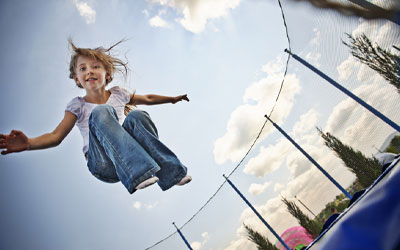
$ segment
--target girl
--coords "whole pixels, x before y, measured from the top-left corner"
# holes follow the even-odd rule
[[[121,181],[131,195],[136,190],[144,188],[157,182],[163,191],[168,189],[175,185],[183,185],[191,181],[191,177],[187,175],[187,169],[179,160],[174,153],[159,140],[157,130],[147,112],[133,108],[125,117],[124,110],[140,105],[149,105],[169,103],[174,104],[182,100],[189,101],[187,94],[174,97],[155,95],[139,95],[117,86],[106,90],[106,86],[112,81],[114,73],[118,71],[126,76],[128,68],[126,63],[111,55],[111,49],[123,41],[121,41],[107,49],[101,47],[93,49],[77,48],[70,38],[69,43],[73,51],[70,64],[70,78],[74,80],[78,87],[85,89],[86,93],[85,97],[76,97],[69,102],[66,108],[64,117],[54,131],[34,138],[28,138],[22,131],[12,130],[10,134],[0,134],[0,149],[4,149],[1,154],[5,154],[30,150],[43,149],[59,145],[75,125],[79,128],[83,139],[83,152],[87,161],[87,166],[93,175],[104,182],[113,183]]]

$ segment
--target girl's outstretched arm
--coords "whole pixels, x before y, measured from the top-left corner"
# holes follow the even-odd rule
[[[41,135],[41,136],[33,138],[29,138],[21,131],[17,130],[13,130],[8,134],[0,134],[0,149],[6,149],[0,152],[4,155],[10,153],[21,152],[27,150],[43,149],[53,147],[59,145],[72,129],[77,119],[75,115],[68,111],[66,111],[63,119],[56,128],[53,132]]]
[[[174,97],[157,95],[152,94],[144,95],[132,94],[129,104],[134,105],[152,105],[170,103],[174,104],[182,100],[189,101],[189,99],[186,94]]]

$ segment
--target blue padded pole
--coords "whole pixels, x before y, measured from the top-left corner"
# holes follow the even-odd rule
[[[174,225],[177,230],[177,231],[187,246],[190,250],[194,250],[192,248],[184,236],[175,224],[175,222],[171,223]]]
[[[284,247],[288,250],[290,250],[290,249],[287,245],[282,239],[273,229],[264,219],[252,205],[244,196],[229,179],[224,175],[223,176],[231,186],[245,202],[252,210],[257,216],[264,224],[274,235]]]
[[[310,69],[330,83],[335,87],[337,88],[350,97],[365,108],[371,112],[376,116],[382,120],[387,124],[399,132],[400,132],[400,126],[398,125],[383,114],[365,102],[360,98],[352,93],[348,90],[335,81],[319,70],[295,54],[291,53],[289,50],[285,49],[285,52],[289,53],[292,57]]]
[[[301,151],[306,158],[312,162],[323,174],[335,185],[350,199],[353,197],[332,177],[305,151],[302,147],[298,144],[283,130],[266,115],[265,116],[274,126],[280,132],[300,151]]]

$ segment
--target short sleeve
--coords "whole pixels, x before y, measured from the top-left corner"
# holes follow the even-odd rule
[[[80,119],[82,106],[80,101],[79,98],[80,97],[76,97],[70,101],[67,105],[65,109],[65,111],[68,111],[74,114],[78,119],[78,120]]]
[[[132,92],[125,88],[117,86],[114,87],[109,90],[118,97],[117,98],[121,101],[121,103],[125,105],[125,104],[129,103],[131,96]]]

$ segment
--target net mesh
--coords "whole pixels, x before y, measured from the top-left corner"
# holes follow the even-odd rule
[[[372,10],[358,6],[362,1],[293,1],[279,1],[282,9],[276,8],[276,12],[281,10],[285,21],[280,20],[283,29],[287,28],[288,49],[346,88],[394,122],[400,125],[400,92],[383,75],[352,55],[351,41],[364,35],[370,40],[373,47],[378,47],[395,57],[400,55],[400,29],[394,15],[400,8],[398,1],[387,1],[379,0],[368,2],[378,8]],[[323,142],[315,127],[330,133],[346,144],[361,152],[368,158],[380,151],[384,151],[393,136],[399,133],[387,124],[296,60],[291,58],[286,68],[287,74],[282,73],[280,82],[282,98],[277,94],[276,102],[265,108],[264,112],[280,125],[346,189],[354,183],[355,177]],[[281,168],[279,173],[269,172],[264,178],[278,182],[289,182],[286,187],[275,186],[273,191],[282,193],[269,199],[257,198],[252,199],[261,214],[279,234],[286,229],[297,225],[296,220],[289,214],[281,200],[282,197],[294,199],[309,217],[313,218],[341,193],[332,183],[318,181],[326,178],[286,140],[278,135],[272,133],[272,125],[267,123],[266,129],[260,123],[261,130],[253,143],[259,147],[254,148],[253,157],[261,152],[281,151],[280,164],[286,164],[288,168]],[[221,182],[221,186],[203,203],[199,204],[199,209],[188,220],[177,223],[182,231],[193,243],[192,247],[198,249],[256,249],[255,245],[247,239],[247,235],[242,223],[249,225],[275,243],[276,239],[233,192],[225,182]],[[148,249],[186,249],[183,241],[177,242],[178,234],[173,232],[166,237],[154,242]],[[247,154],[229,175],[230,179],[237,183],[239,188],[248,188],[249,178],[242,175],[238,177],[233,174],[240,167],[250,170],[251,160],[240,165]],[[286,112],[288,104],[285,96],[295,91],[290,100],[293,105],[289,118],[284,119],[278,115]],[[237,200],[237,206],[233,208],[224,207],[223,203],[225,199]],[[219,214],[220,221],[208,221],[209,217],[214,217]],[[264,164],[268,164],[269,157],[264,157]],[[400,70],[397,66],[397,77]],[[300,85],[296,89],[296,81]],[[356,187],[351,192],[357,191]]]

